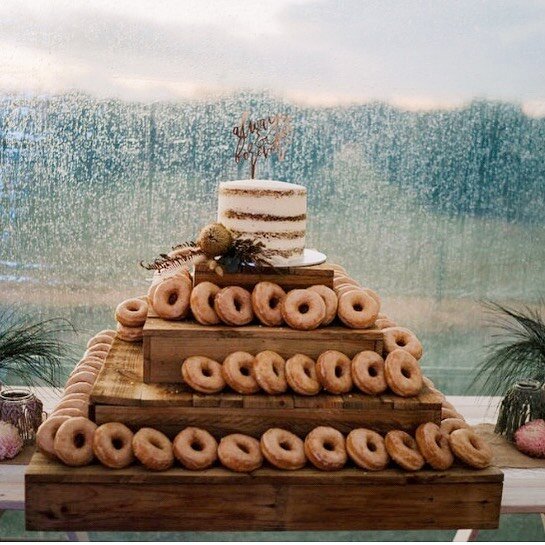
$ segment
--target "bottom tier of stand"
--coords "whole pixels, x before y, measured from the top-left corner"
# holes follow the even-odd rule
[[[394,469],[372,473],[349,467],[337,472],[326,473],[310,468],[289,472],[266,467],[249,474],[239,474],[220,468],[197,472],[176,468],[160,473],[152,472],[136,465],[120,470],[112,470],[99,465],[71,469],[38,453],[33,458],[26,474],[26,521],[28,530],[119,531],[182,531],[361,530],[497,528],[499,520],[503,475],[496,467],[478,471],[455,466],[446,472],[422,471],[412,474]]]

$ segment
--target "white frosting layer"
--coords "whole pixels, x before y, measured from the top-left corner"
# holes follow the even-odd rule
[[[270,180],[238,180],[220,183],[218,202],[218,221],[235,232],[236,236],[253,239],[263,242],[267,256],[273,265],[286,264],[289,260],[302,255],[305,245],[306,213],[307,209],[306,196],[306,188],[300,185]],[[274,252],[288,252],[290,256],[275,254]]]

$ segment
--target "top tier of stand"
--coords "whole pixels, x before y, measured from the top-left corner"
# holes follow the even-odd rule
[[[194,285],[208,281],[222,287],[236,285],[251,290],[257,283],[266,281],[276,283],[286,290],[306,288],[318,284],[333,288],[334,270],[325,264],[307,267],[287,268],[278,268],[280,269],[245,267],[241,272],[231,273],[224,271],[222,277],[212,270],[205,264],[199,264],[195,266]]]

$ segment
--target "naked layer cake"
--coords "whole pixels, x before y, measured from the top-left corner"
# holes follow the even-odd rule
[[[272,180],[239,180],[220,183],[218,199],[218,221],[230,230],[236,238],[249,238],[263,243],[265,247],[264,256],[274,265],[284,265],[301,256],[305,247],[305,239],[307,204],[307,192],[305,186]]]

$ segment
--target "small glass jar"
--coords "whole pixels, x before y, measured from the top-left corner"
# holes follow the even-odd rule
[[[43,420],[44,415],[42,402],[28,389],[5,389],[0,392],[0,420],[5,421],[15,426],[18,430],[21,437],[26,445],[34,443],[36,432]]]

